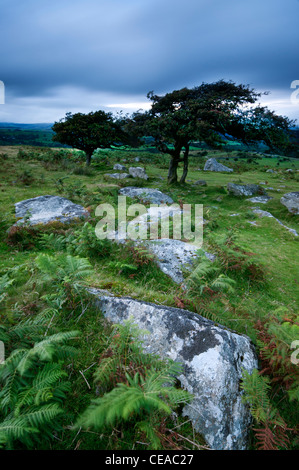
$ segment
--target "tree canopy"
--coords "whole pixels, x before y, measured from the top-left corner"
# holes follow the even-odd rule
[[[188,170],[188,158],[191,141],[202,141],[214,148],[222,146],[229,139],[237,139],[246,143],[251,143],[262,140],[272,147],[287,144],[287,133],[291,122],[286,118],[276,115],[267,109],[260,106],[251,108],[261,94],[247,86],[221,80],[212,84],[203,83],[199,86],[190,89],[186,87],[161,96],[155,95],[152,91],[146,96],[153,102],[150,110],[142,113],[138,112],[132,115],[130,124],[131,130],[140,136],[150,136],[154,138],[157,149],[170,155],[170,162],[168,176],[168,183],[177,182],[177,172],[179,163],[183,162],[183,173],[180,181],[184,183]]]
[[[122,129],[121,120],[113,117],[112,113],[107,113],[101,110],[95,112],[91,112],[87,114],[79,113],[74,114],[66,112],[66,116],[58,122],[55,122],[52,128],[54,132],[53,140],[79,149],[84,151],[86,155],[86,164],[90,165],[92,155],[95,149],[100,148],[110,148],[114,146],[126,144],[130,142],[129,135]]]

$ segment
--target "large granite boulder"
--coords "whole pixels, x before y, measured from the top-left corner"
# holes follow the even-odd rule
[[[171,197],[161,192],[160,190],[152,188],[144,188],[134,187],[130,186],[130,187],[121,188],[119,191],[119,194],[132,198],[138,198],[140,201],[147,202],[154,204],[171,204],[174,202]]]
[[[143,345],[145,352],[156,354],[165,359],[169,358],[183,364],[183,372],[178,378],[182,387],[194,395],[193,401],[184,407],[182,413],[191,420],[196,431],[202,434],[210,448],[217,450],[245,450],[248,445],[248,430],[251,418],[248,407],[242,403],[240,387],[240,382],[243,368],[250,373],[258,366],[255,350],[249,338],[234,332],[196,314],[185,310],[135,300],[128,297],[116,297],[105,291],[94,289],[88,289],[90,294],[94,296],[95,304],[108,320],[114,323],[122,323],[130,318],[140,329],[147,330],[150,334],[143,337]]]
[[[129,174],[134,178],[139,178],[143,179],[148,180],[148,176],[145,171],[144,168],[140,167],[130,167],[129,170]]]
[[[299,214],[299,192],[292,192],[284,194],[284,195],[280,200],[281,203],[285,206],[286,206],[289,212],[295,214]]]
[[[45,195],[21,201],[15,204],[15,215],[17,219],[17,225],[23,224],[25,221],[31,225],[41,224],[45,224],[56,221],[64,223],[84,218],[89,216],[89,212],[85,208],[80,205],[76,204],[65,198],[57,196]]]
[[[211,158],[207,160],[204,167],[204,171],[225,172],[233,172],[233,169],[227,167],[218,162],[215,158]]]
[[[164,273],[171,277],[173,281],[179,284],[183,283],[184,279],[183,273],[183,269],[188,270],[192,269],[192,265],[198,256],[198,247],[190,243],[179,240],[171,239],[158,239],[145,242],[147,249],[153,254],[157,260],[157,264]],[[215,259],[215,255],[205,252],[204,251],[205,256],[212,261]]]
[[[227,185],[227,189],[229,193],[235,196],[253,196],[257,194],[261,195],[265,195],[265,190],[260,186],[256,184],[242,184],[228,183]]]

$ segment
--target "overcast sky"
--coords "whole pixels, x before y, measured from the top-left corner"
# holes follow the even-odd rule
[[[0,104],[0,121],[25,123],[52,122],[61,118],[68,112],[88,112],[100,109],[115,112],[121,109],[129,113],[140,108],[146,109],[149,105],[146,95],[151,89],[159,95],[186,86],[190,87],[222,79],[247,84],[259,91],[271,91],[263,100],[270,109],[299,121],[299,94],[290,99],[293,91],[290,84],[296,80],[299,90],[299,63],[298,59],[299,31],[299,0],[293,0],[0,0],[0,79],[5,83],[5,104]]]

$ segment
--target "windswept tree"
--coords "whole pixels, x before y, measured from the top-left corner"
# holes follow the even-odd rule
[[[100,110],[95,112],[91,112],[87,114],[79,113],[74,114],[66,112],[66,116],[58,122],[55,122],[52,128],[54,132],[53,140],[84,151],[86,155],[86,165],[90,165],[91,161],[91,157],[95,149],[100,148],[104,149],[131,143],[129,135],[124,130],[122,124],[122,120],[114,118],[112,114]]]
[[[291,129],[295,125],[295,121],[289,119],[275,113],[267,108],[259,105],[253,108],[240,110],[235,120],[233,118],[230,125],[230,131],[245,143],[252,144],[259,142],[263,143],[269,147],[272,151],[283,152],[289,152],[292,148],[293,134]]]
[[[152,91],[146,96],[153,102],[150,110],[143,113],[139,112],[133,114],[130,123],[131,131],[140,136],[150,136],[155,139],[155,144],[158,150],[169,155],[170,159],[168,178],[170,184],[176,182],[178,178],[177,174],[179,163],[183,162],[183,172],[180,181],[185,182],[188,170],[188,158],[191,141],[201,141],[213,148],[219,148],[229,139],[238,139],[244,142],[261,140],[265,135],[264,131],[267,130],[267,143],[277,144],[279,140],[275,133],[278,127],[281,131],[280,138],[285,133],[289,124],[285,118],[278,117],[265,108],[261,108],[250,115],[246,110],[256,102],[260,94],[247,86],[221,80],[210,84],[205,83],[191,89],[183,88],[161,96],[155,95]]]

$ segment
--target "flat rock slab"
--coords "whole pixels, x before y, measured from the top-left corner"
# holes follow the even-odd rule
[[[65,198],[57,196],[45,195],[21,201],[15,204],[15,213],[17,220],[18,218],[17,225],[23,224],[25,221],[31,225],[41,224],[45,224],[56,221],[64,223],[90,216],[89,213],[85,208],[80,205],[76,204]]]
[[[156,354],[165,359],[169,358],[183,364],[183,372],[178,378],[182,387],[194,395],[193,402],[183,408],[183,414],[191,420],[196,431],[202,434],[211,448],[217,450],[245,450],[248,445],[248,428],[251,420],[249,409],[242,402],[239,384],[242,377],[242,367],[250,373],[258,366],[254,348],[249,338],[238,334],[198,315],[185,310],[135,300],[128,297],[115,297],[108,292],[95,289],[88,289],[89,293],[94,297],[96,305],[108,320],[118,324],[130,319],[141,329],[146,330],[151,334],[142,336],[144,351],[148,353]]]
[[[298,236],[298,234],[295,229],[290,228],[286,226],[279,220],[273,216],[270,212],[262,210],[258,208],[253,208],[253,212],[260,217],[264,217],[273,218],[282,226],[295,236]]]
[[[267,196],[256,196],[258,197],[253,197],[246,200],[249,201],[253,203],[260,203],[265,204],[270,200],[274,198]]]
[[[114,173],[112,174],[105,174],[105,176],[115,179],[123,179],[130,178],[131,176],[130,174],[126,173]]]
[[[225,172],[233,172],[233,169],[225,166],[220,163],[214,158],[211,158],[207,160],[204,167],[204,171]]]
[[[265,195],[265,192],[263,188],[256,184],[242,184],[228,183],[227,185],[227,189],[229,193],[235,196],[253,196],[257,194],[261,195]]]
[[[121,188],[119,191],[119,194],[127,196],[131,198],[137,198],[141,201],[148,202],[155,204],[171,204],[174,202],[171,197],[161,192],[160,190],[152,188],[146,188],[134,187],[130,186],[130,187]]]
[[[157,259],[158,267],[167,275],[173,279],[173,281],[179,284],[183,283],[184,279],[182,269],[190,270],[198,255],[199,248],[192,244],[180,240],[168,239],[158,239],[156,240],[145,241],[145,244],[148,249]],[[204,252],[205,256],[212,261],[216,258],[216,256],[207,252]]]
[[[295,214],[299,214],[299,192],[292,192],[284,194],[284,195],[280,200],[281,203],[285,206],[286,206],[289,212]]]

